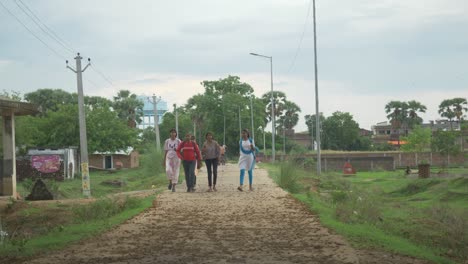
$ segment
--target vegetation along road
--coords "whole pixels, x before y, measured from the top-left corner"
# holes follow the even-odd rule
[[[317,217],[283,190],[275,185],[264,169],[255,170],[255,191],[237,192],[238,171],[236,165],[227,165],[219,174],[219,192],[206,192],[205,182],[207,177],[202,172],[199,179],[196,193],[186,193],[180,184],[177,193],[166,191],[159,195],[150,209],[108,232],[91,239],[74,244],[62,250],[37,256],[23,263],[195,263],[425,263],[424,261],[383,252],[354,249],[341,237],[331,232],[320,224]]]

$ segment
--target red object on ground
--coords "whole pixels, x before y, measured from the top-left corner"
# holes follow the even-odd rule
[[[343,173],[346,175],[351,175],[356,173],[355,169],[352,166],[350,162],[345,162],[343,169]]]

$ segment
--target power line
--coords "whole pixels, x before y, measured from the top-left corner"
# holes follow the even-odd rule
[[[309,19],[312,0],[309,0],[309,1],[306,18],[304,24],[302,32],[299,43],[297,48],[292,62],[287,72],[289,73],[292,69],[294,66],[302,44],[306,29],[308,19]]]
[[[19,23],[32,35],[43,44],[58,57],[64,60],[66,60],[66,58],[60,54],[54,49],[51,47],[39,37],[22,22],[17,16],[13,13],[0,1],[0,5],[12,16],[13,16],[18,23]]]
[[[95,71],[105,80],[112,86],[115,87],[112,81],[105,75],[100,71],[92,65],[91,64],[91,68]]]
[[[55,41],[64,48],[72,53],[77,53],[64,41],[51,29],[44,23],[41,20],[22,0],[15,0],[15,4],[40,28],[42,32],[43,32],[50,38]],[[19,4],[17,3],[20,2],[24,7],[24,8]],[[29,13],[24,9],[25,7],[29,12]]]

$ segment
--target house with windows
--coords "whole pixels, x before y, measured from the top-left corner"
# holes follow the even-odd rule
[[[405,144],[406,142],[399,140],[401,137],[406,136],[411,132],[411,128],[402,127],[400,128],[394,128],[389,121],[384,121],[372,126],[372,138],[373,144],[388,144],[397,146]],[[445,119],[441,119],[439,120],[432,120],[427,123],[420,124],[422,128],[429,128],[432,132],[439,131],[460,130],[460,123],[455,120],[450,121]]]
[[[130,147],[128,149],[112,152],[96,152],[90,155],[89,156],[89,167],[97,169],[113,169],[130,168],[134,168],[139,167],[139,152]]]

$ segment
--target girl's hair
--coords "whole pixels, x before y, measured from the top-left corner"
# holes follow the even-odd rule
[[[207,132],[205,136],[205,140],[208,136],[209,135],[213,136],[213,134],[211,132]]]
[[[246,133],[248,138],[250,138],[250,133],[248,129],[244,129],[241,131]]]
[[[175,128],[172,128],[170,131],[170,133],[175,132],[176,134],[176,138],[178,134]]]

